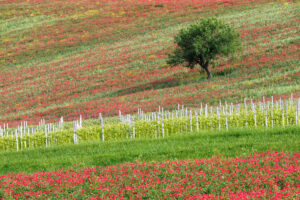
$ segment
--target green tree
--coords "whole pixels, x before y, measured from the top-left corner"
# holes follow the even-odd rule
[[[240,34],[234,30],[231,26],[215,18],[204,18],[199,22],[181,30],[178,35],[175,36],[174,41],[176,45],[175,49],[172,53],[168,55],[167,64],[174,66],[185,63],[187,63],[186,67],[193,69],[197,64],[201,66],[206,72],[209,78],[211,77],[211,73],[208,68],[213,59],[215,59],[217,55],[231,55],[234,57],[235,53],[241,46]]]

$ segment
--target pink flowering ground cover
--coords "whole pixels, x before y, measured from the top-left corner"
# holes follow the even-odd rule
[[[78,120],[79,114],[84,118],[97,118],[100,112],[105,116],[117,116],[120,109],[124,115],[135,112],[141,107],[145,112],[157,111],[158,106],[162,106],[166,109],[176,109],[178,103],[190,107],[199,107],[200,102],[217,105],[220,100],[239,104],[244,98],[257,100],[271,96],[285,98],[291,94],[300,94],[299,63],[300,54],[299,35],[299,2],[292,0],[124,0],[74,0],[70,1],[58,0],[0,0],[0,17],[0,124],[8,123],[10,127],[17,126],[23,121],[37,125],[42,118],[49,122],[56,122],[62,115],[66,121]],[[165,63],[167,55],[174,47],[173,38],[181,28],[198,20],[203,17],[217,17],[234,26],[241,35],[243,49],[239,59],[233,60],[226,57],[217,58],[212,71],[214,78],[207,80],[206,75],[200,74],[199,68],[191,71],[181,66],[172,68]]]
[[[300,153],[295,153],[271,152],[259,153],[245,157],[245,156],[224,159],[217,157],[209,158],[211,159],[174,161],[143,163],[129,163],[112,166],[91,168],[89,169],[64,169],[54,172],[38,172],[30,174],[11,174],[0,176],[0,194],[2,199],[112,199],[300,199],[300,189],[299,177],[300,168],[299,163]]]

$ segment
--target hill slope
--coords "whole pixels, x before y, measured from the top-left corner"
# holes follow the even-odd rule
[[[299,4],[292,1],[281,2],[268,0],[213,0],[208,2],[203,0],[163,1],[126,0],[122,1],[85,1],[81,0],[67,1],[32,0],[0,1],[0,28],[0,123],[24,120],[35,122],[42,118],[54,120],[63,115],[67,121],[76,118],[81,114],[85,117],[96,117],[100,111],[106,115],[116,115],[119,109],[125,112],[135,112],[139,106],[145,111],[154,110],[159,104],[170,109],[180,103],[190,106],[197,106],[201,102],[215,103],[220,100],[239,101],[245,97],[258,99],[264,96],[282,96],[292,93],[299,94],[300,89],[299,44]],[[180,67],[170,69],[165,64],[165,56],[173,47],[173,36],[183,27],[202,17],[215,16],[236,27],[241,33],[244,48],[238,61],[222,58],[216,59],[216,67],[212,70],[215,78],[207,80],[204,73],[192,72]]]

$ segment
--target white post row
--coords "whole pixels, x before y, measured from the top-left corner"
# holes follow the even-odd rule
[[[274,114],[275,110],[281,112],[281,125],[284,126],[291,124],[299,125],[300,98],[294,100],[292,94],[289,100],[284,101],[280,98],[279,100],[274,102],[274,97],[272,96],[270,101],[266,102],[263,96],[263,101],[256,104],[254,104],[251,98],[250,112],[252,110],[254,122],[254,126],[257,127],[257,107],[259,107],[264,117],[264,127],[274,127]],[[15,134],[17,150],[26,148],[32,145],[23,139],[39,131],[43,131],[45,135],[45,144],[47,148],[50,144],[49,137],[50,132],[54,132],[62,129],[64,120],[61,116],[57,125],[51,124],[46,124],[44,119],[41,120],[36,128],[31,127],[31,132],[27,121],[23,121],[18,128],[12,130],[16,131],[9,131],[9,125],[4,123],[2,128],[0,125],[0,137],[4,137]],[[185,131],[188,131],[188,109],[183,105],[178,104],[178,109],[170,112],[164,112],[163,107],[159,106],[159,111],[157,117],[155,113],[147,114],[142,111],[142,109],[138,109],[139,116],[138,119],[149,121],[157,120],[161,125],[161,133],[163,138],[165,135],[164,124],[166,120],[182,117],[185,117]],[[208,106],[206,103],[204,109],[201,102],[199,112],[200,116],[204,113],[204,117],[211,117],[214,113],[217,114],[218,120],[218,128],[220,131],[222,127],[221,122],[221,112],[223,107],[223,113],[225,116],[225,127],[227,131],[229,127],[228,115],[236,114],[240,114],[240,107],[238,103],[235,108],[232,103],[228,108],[226,100],[225,102],[225,106],[222,106],[222,102],[220,100],[220,105],[214,109],[210,105],[210,115],[208,116]],[[82,128],[82,115],[79,115],[79,122],[74,122],[75,130],[73,141],[75,143],[79,142],[76,133],[77,128]],[[105,141],[104,132],[104,126],[102,114],[100,112],[99,116],[102,130],[101,133],[102,141]],[[121,110],[119,110],[119,117],[122,122],[131,122],[131,118],[128,114],[126,119],[122,115]],[[190,126],[189,131],[193,132],[193,113],[190,109]],[[196,131],[199,132],[199,115],[195,110],[196,124]],[[245,117],[249,113],[246,99],[244,99],[244,107]],[[132,117],[133,138],[135,138],[135,119]],[[291,113],[288,111],[294,111],[293,121],[291,119]],[[249,126],[247,122],[243,126]],[[180,125],[180,130],[182,131],[182,125]],[[239,126],[238,121],[236,126]]]

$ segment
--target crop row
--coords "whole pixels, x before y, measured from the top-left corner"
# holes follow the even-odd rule
[[[82,121],[77,122],[73,122],[73,127],[67,126],[56,131],[56,129],[41,128],[37,133],[32,134],[21,129],[15,129],[15,131],[3,133],[0,139],[0,148],[2,151],[11,150],[20,150],[28,148],[49,147],[47,146],[73,143],[75,144],[80,142],[93,140],[108,141],[141,138],[156,138],[174,135],[181,133],[196,132],[203,130],[217,130],[246,127],[252,128],[261,127],[276,127],[290,125],[296,125],[300,124],[299,119],[300,99],[295,101],[291,100],[283,102],[283,101],[254,104],[234,105],[221,105],[217,107],[203,106],[199,109],[195,110],[189,110],[178,105],[178,110],[172,111],[164,111],[163,108],[159,108],[159,112],[143,113],[140,109],[137,115],[133,116],[129,115],[123,117],[120,110],[118,122],[113,122],[103,119],[101,113],[99,122],[95,124],[90,124],[86,126],[82,126]]]

